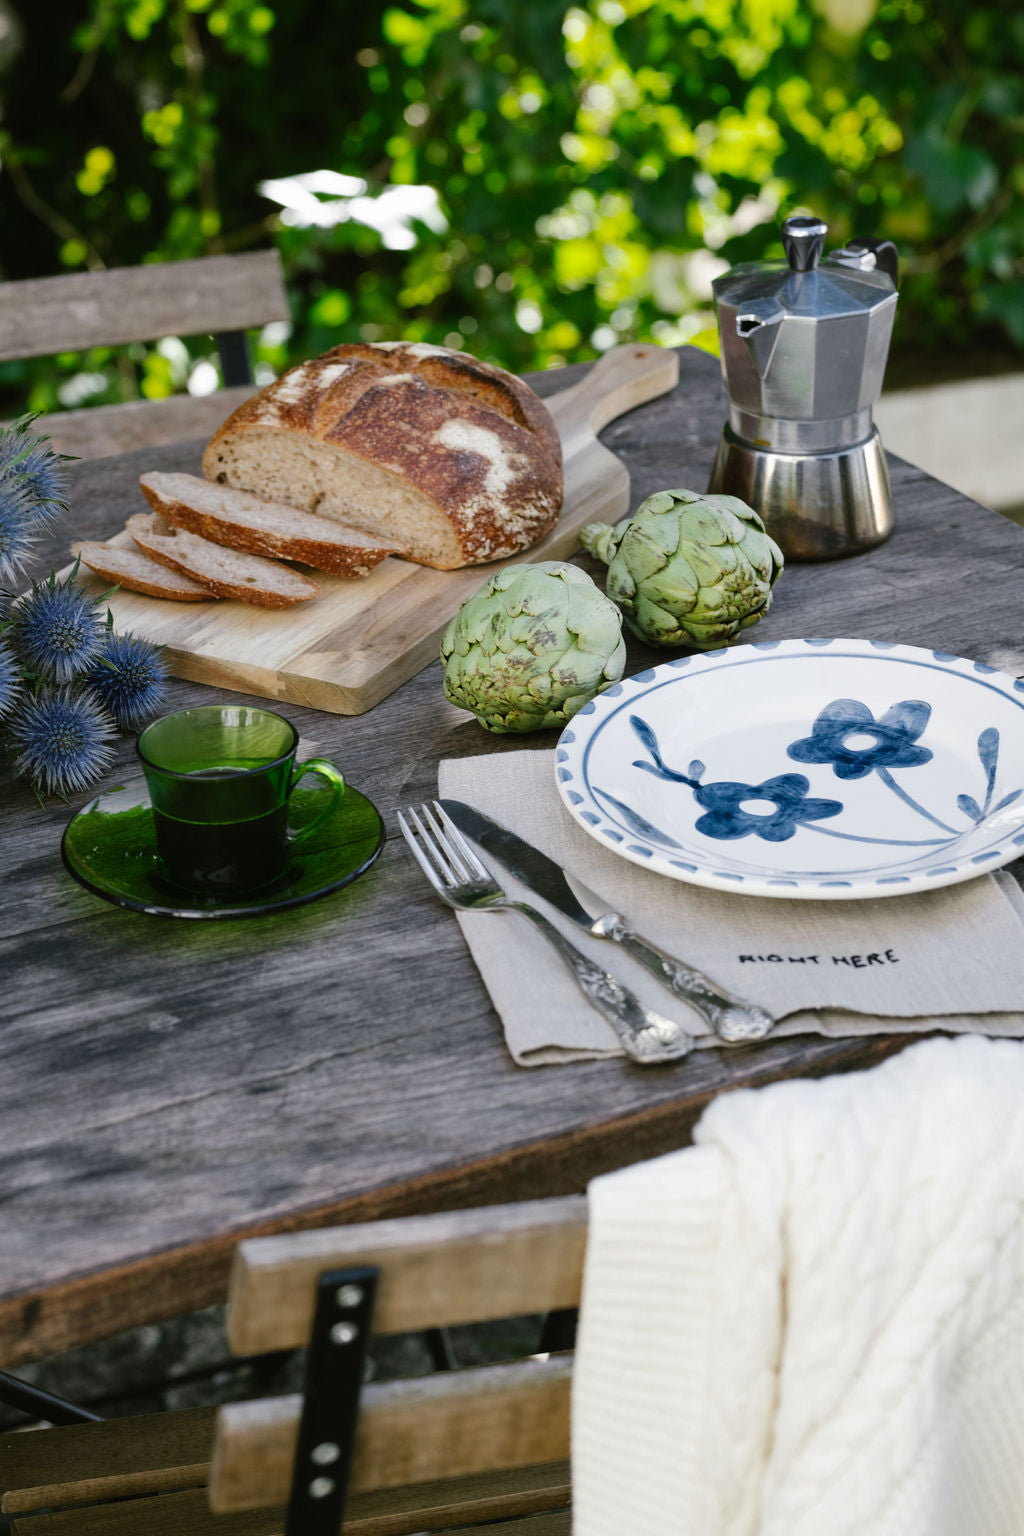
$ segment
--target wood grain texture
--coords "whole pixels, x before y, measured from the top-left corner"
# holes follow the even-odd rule
[[[64,1464],[61,1459],[69,1449],[65,1433],[59,1429],[11,1437],[9,1471],[6,1443],[0,1444],[0,1466],[5,1480],[18,1494],[4,1506],[9,1514],[47,1509],[34,1519],[14,1520],[14,1532],[30,1536],[138,1536],[142,1530],[153,1536],[279,1536],[283,1529],[283,1509],[218,1516],[211,1513],[207,1488],[215,1409],[202,1410],[202,1438],[197,1437],[197,1416],[192,1412],[148,1416],[145,1435],[137,1434],[138,1420],[117,1420],[104,1436],[81,1437]],[[346,1503],[345,1536],[395,1536],[480,1521],[510,1520],[569,1505],[571,1486],[568,1460],[353,1494]],[[180,1483],[146,1484],[141,1461],[152,1456],[158,1434],[168,1466],[176,1451],[192,1455],[201,1444],[203,1460],[197,1471],[192,1464],[180,1470]],[[108,1478],[101,1487],[102,1472],[110,1473],[110,1451],[117,1436],[138,1464],[135,1486]],[[18,1440],[50,1441],[46,1450],[27,1453]],[[102,1501],[102,1508],[82,1508],[91,1500]],[[192,1421],[184,1431],[174,1420]],[[76,1506],[57,1513],[58,1505]],[[18,1481],[27,1472],[30,1481]]]
[[[677,355],[658,346],[622,346],[605,355],[579,384],[549,402],[562,440],[566,496],[558,525],[539,543],[508,560],[443,572],[391,557],[359,580],[316,573],[321,597],[272,614],[242,602],[184,605],[125,591],[116,593],[108,602],[118,625],[161,644],[175,676],[342,714],[362,714],[436,658],[442,632],[459,607],[494,572],[512,564],[566,558],[577,548],[579,527],[591,520],[613,521],[626,513],[629,503],[629,476],[624,464],[597,441],[596,432],[617,415],[672,389],[678,376]],[[85,583],[99,594],[110,584],[89,574]],[[132,544],[126,532],[114,542]],[[186,452],[178,468],[190,469]]]
[[[201,1408],[53,1428],[33,1433],[13,1433],[0,1437],[0,1510],[9,1514],[79,1501],[89,1502],[193,1487],[206,1481],[213,1438],[214,1409]]]
[[[362,1394],[349,1484],[353,1492],[401,1487],[433,1478],[452,1478],[504,1469],[541,1465],[569,1457],[569,1407],[573,1358],[560,1356],[369,1385]],[[277,1505],[288,1499],[302,1400],[292,1396],[227,1405],[219,1410],[210,1478],[210,1505],[223,1514]]]
[[[451,915],[432,895],[398,838],[357,884],[310,906],[271,917],[208,927],[132,914],[92,898],[62,871],[58,843],[68,816],[88,797],[38,806],[28,786],[0,762],[0,1078],[5,1088],[0,1173],[0,1359],[6,1366],[224,1298],[232,1253],[240,1237],[580,1192],[595,1174],[685,1145],[706,1103],[730,1088],[870,1066],[904,1046],[907,1036],[843,1042],[801,1037],[740,1050],[702,1050],[684,1062],[650,1071],[618,1059],[525,1071],[510,1062],[495,1013]],[[1015,674],[1024,673],[1024,530],[897,459],[891,463],[897,527],[890,541],[855,559],[786,569],[760,639],[821,635],[886,638],[966,655]],[[340,717],[293,705],[287,711],[303,737],[301,752],[337,758],[353,784],[374,799],[393,834],[395,810],[435,795],[439,758],[553,746],[555,736],[494,737],[444,700],[436,662],[361,717]],[[678,389],[612,422],[602,437],[631,472],[631,504],[665,486],[706,487],[726,407],[715,360],[684,347]],[[75,466],[71,512],[34,562],[40,576],[80,537],[105,538],[123,524],[144,468],[199,468],[201,443],[184,453],[177,447]],[[219,695],[194,683],[172,682],[167,708],[207,703]],[[131,741],[119,740],[109,785],[139,775]],[[666,658],[627,636],[628,674]],[[532,381],[548,394],[583,375],[583,365]]]
[[[12,1536],[284,1536],[284,1511],[257,1511],[225,1516],[211,1513],[204,1490],[146,1500],[50,1513],[16,1519],[12,1526]],[[507,1511],[498,1504],[496,1516],[488,1509],[482,1518],[490,1523],[496,1517],[504,1522],[497,1529],[493,1523],[458,1526],[451,1509],[443,1508],[435,1519],[433,1510],[425,1510],[419,1524],[415,1523],[417,1516],[407,1514],[381,1519],[364,1519],[358,1514],[359,1498],[352,1501],[344,1525],[345,1536],[412,1536],[412,1532],[445,1529],[462,1536],[570,1536],[571,1517],[568,1511],[553,1511],[520,1519],[516,1510]]]
[[[583,1196],[557,1200],[475,1208],[467,1211],[405,1218],[399,1223],[367,1223],[251,1240],[240,1245],[235,1257],[229,1294],[228,1339],[235,1354],[257,1354],[302,1346],[310,1338],[317,1277],[323,1270],[367,1264],[381,1267],[373,1321],[375,1334],[407,1332],[545,1312],[578,1305],[581,1290],[587,1214]]]
[[[34,424],[34,430],[47,435],[56,451],[81,459],[95,459],[142,449],[150,449],[212,435],[238,405],[255,391],[256,385],[242,385],[220,390],[208,396],[174,395],[162,400],[135,401],[123,404],[80,409],[40,416]]]
[[[190,1491],[116,1503],[47,1512],[15,1518],[11,1526],[12,1536],[284,1536],[284,1511],[259,1511],[230,1516],[215,1516],[209,1509],[206,1489]],[[359,1536],[370,1536],[355,1528]]]
[[[468,1522],[508,1521],[567,1507],[571,1496],[570,1470],[568,1459],[529,1467],[507,1469],[398,1488],[353,1494],[346,1502],[344,1530],[347,1536],[407,1536],[414,1531],[445,1530]],[[529,1536],[525,1528],[511,1527],[507,1536]]]
[[[189,336],[242,330],[291,318],[277,250],[240,254],[152,264],[0,284],[0,360],[33,357],[170,336]]]

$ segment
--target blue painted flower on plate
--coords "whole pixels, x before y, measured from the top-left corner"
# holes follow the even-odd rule
[[[804,775],[791,773],[777,776],[756,785],[724,781],[694,787],[695,797],[705,812],[696,822],[696,830],[709,837],[731,840],[753,835],[770,842],[783,842],[792,838],[799,825],[835,816],[843,810],[842,803],[834,800],[808,797],[809,781]],[[744,807],[755,800],[774,803],[774,811],[749,810]]]
[[[837,699],[827,705],[814,720],[810,736],[791,743],[786,754],[797,762],[831,764],[837,777],[846,780],[860,779],[876,769],[918,766],[932,760],[932,751],[915,744],[930,720],[931,706],[923,700],[905,700],[892,705],[877,721],[869,707],[856,699]]]

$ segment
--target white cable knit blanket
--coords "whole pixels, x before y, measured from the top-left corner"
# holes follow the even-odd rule
[[[703,1114],[692,1148],[597,1179],[590,1185],[590,1224],[573,1399],[574,1536],[1021,1536],[1024,1531],[1024,1044],[962,1037],[924,1041],[868,1072],[729,1093]]]

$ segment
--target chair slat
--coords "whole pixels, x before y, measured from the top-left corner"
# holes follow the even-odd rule
[[[569,1526],[535,1525],[526,1517],[568,1506],[570,1493],[569,1462],[563,1461],[540,1467],[499,1472],[407,1488],[354,1495],[348,1502],[344,1523],[344,1536],[411,1536],[415,1532],[450,1529],[472,1520],[474,1531],[481,1531],[481,1522],[527,1520],[508,1529],[508,1536],[556,1536]],[[284,1508],[216,1516],[210,1509],[207,1490],[199,1489],[147,1498],[15,1518],[11,1536],[283,1536]]]
[[[84,350],[97,345],[117,345],[171,335],[186,336],[243,330],[290,317],[278,253],[273,250],[42,278],[0,284],[0,360],[53,355],[60,352]]]
[[[572,1357],[555,1357],[547,1361],[526,1361],[404,1381],[373,1384],[363,1392],[349,1487],[353,1491],[399,1487],[439,1477],[457,1477],[493,1469],[538,1465],[568,1456]],[[231,1405],[220,1409],[210,1485],[211,1508],[224,1513],[275,1506],[288,1500],[302,1399],[296,1396]]]
[[[47,414],[36,418],[32,429],[47,436],[57,451],[82,459],[94,459],[196,439],[208,440],[232,411],[257,390],[254,384],[221,389],[207,396],[197,397],[181,394],[154,401],[140,401]]]
[[[553,1310],[579,1303],[586,1233],[586,1200],[581,1196],[483,1208],[248,1240],[237,1248],[232,1273],[228,1314],[228,1339],[233,1352],[245,1354],[297,1347],[307,1342],[311,1332],[316,1278],[325,1269],[368,1263],[382,1266],[373,1325],[375,1333],[403,1332]]]
[[[12,1536],[283,1536],[285,1513],[281,1510],[261,1511],[218,1517],[210,1511],[205,1488],[187,1492],[166,1494],[150,1498],[130,1499],[120,1502],[19,1517],[12,1522]]]
[[[571,1536],[571,1513],[567,1511],[557,1511],[501,1526],[487,1525],[477,1526],[453,1532],[453,1536]]]
[[[212,1449],[216,1409],[210,1407],[165,1414],[156,1414],[5,1435],[0,1440],[0,1509],[9,1515],[79,1501],[119,1498],[199,1486],[206,1482]]]

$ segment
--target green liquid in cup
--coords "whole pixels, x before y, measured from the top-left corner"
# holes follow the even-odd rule
[[[230,824],[206,825],[178,821],[153,808],[156,845],[170,879],[184,889],[213,894],[235,894],[258,889],[279,877],[282,865],[287,859],[287,804],[259,816]]]
[[[273,712],[225,704],[182,711],[153,723],[140,736],[137,745],[150,792],[156,843],[164,881],[177,888],[208,896],[235,896],[261,890],[289,877],[293,845],[303,843],[332,813],[344,790],[344,779],[334,764],[316,757],[296,766],[297,733],[289,721]],[[330,801],[298,830],[288,826],[289,797],[298,780],[312,771],[333,785]]]

